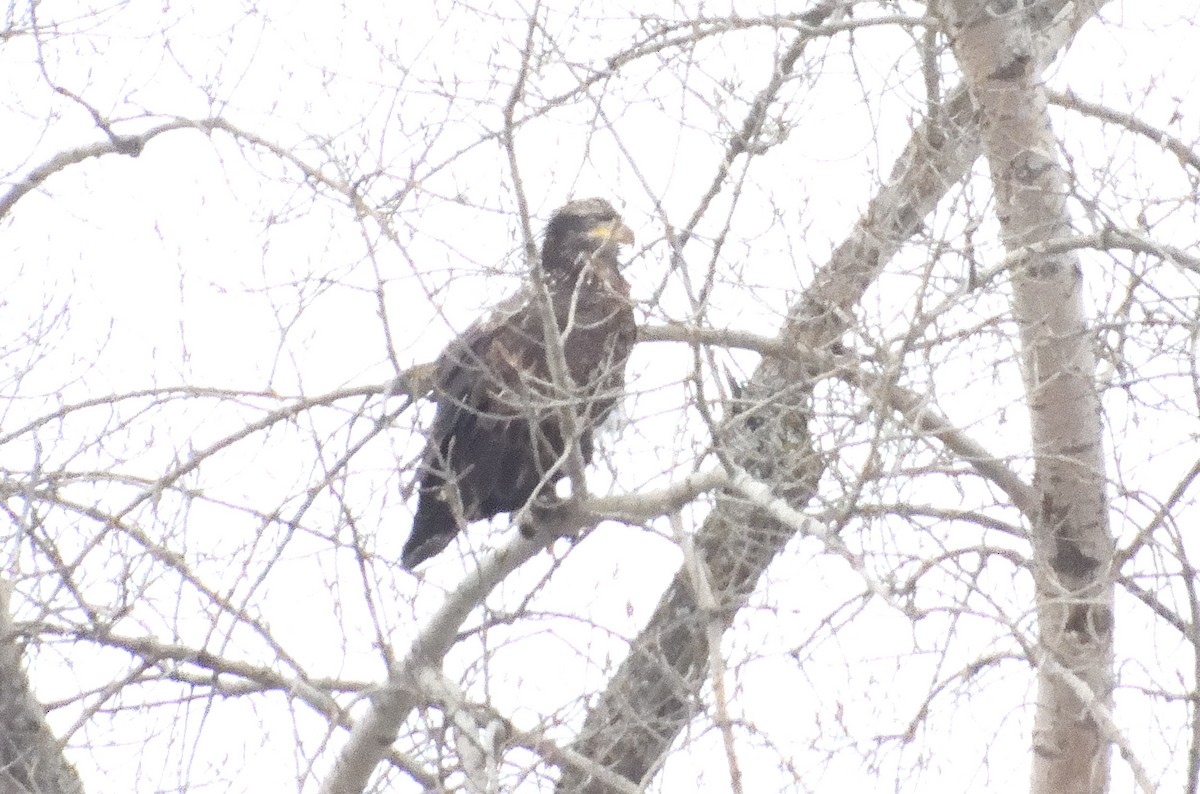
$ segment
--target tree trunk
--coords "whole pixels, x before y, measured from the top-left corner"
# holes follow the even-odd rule
[[[934,208],[949,187],[961,180],[980,153],[981,134],[968,95],[961,90],[951,93],[940,114],[917,130],[896,164],[892,181],[881,189],[862,220],[816,276],[780,337],[785,344],[800,351],[825,347],[844,333],[856,303],[903,243]],[[591,710],[573,750],[637,783],[649,775],[696,712],[695,698],[708,673],[708,649],[704,621],[688,583],[687,571],[681,569],[596,705]],[[695,539],[699,556],[711,572],[713,591],[729,608],[724,618],[726,627],[791,533],[731,500],[721,500]],[[767,360],[748,386],[748,396],[787,395],[786,401],[776,397],[771,421],[726,428],[726,445],[753,449],[766,443],[770,429],[808,423],[803,403],[812,383],[799,369]],[[1046,63],[1100,7],[1101,1],[1075,12],[1063,28],[1044,32],[1039,63]],[[596,794],[610,790],[598,780],[567,770],[559,783],[558,792]],[[818,455],[800,457],[811,470],[793,483],[815,482],[821,473]],[[1053,13],[1076,6],[1056,1],[1048,6]],[[753,460],[738,460],[750,470],[757,468]],[[779,385],[790,378],[793,387],[789,392]],[[803,502],[802,488],[791,496]]]
[[[66,762],[59,744],[46,724],[42,709],[30,691],[29,681],[21,662],[21,647],[17,640],[9,612],[8,583],[0,579],[0,794],[83,794],[83,788],[73,767]]]
[[[1031,419],[1036,489],[1041,510],[1033,525],[1033,568],[1036,586],[1039,645],[1032,653],[1038,668],[1038,694],[1033,737],[1032,793],[1037,794],[1098,794],[1108,789],[1110,747],[1104,731],[1112,696],[1114,545],[1107,518],[1101,418],[1093,352],[1082,299],[1082,271],[1077,253],[1041,254],[1037,244],[1073,234],[1066,207],[1067,175],[1058,161],[1058,144],[1051,128],[1031,18],[1037,7],[954,0],[946,8],[954,51],[980,113],[983,145],[991,174],[1004,243],[1010,254],[1021,254],[1020,264],[1011,271],[1012,303],[1022,342],[1024,380]]]

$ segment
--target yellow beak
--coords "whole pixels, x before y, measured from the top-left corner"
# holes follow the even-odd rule
[[[592,227],[587,233],[590,238],[602,240],[606,242],[610,240],[618,244],[633,244],[635,240],[633,231],[618,220],[598,224]]]

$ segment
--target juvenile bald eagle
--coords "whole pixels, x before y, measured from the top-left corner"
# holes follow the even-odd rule
[[[418,504],[410,537],[403,548],[402,563],[410,569],[442,550],[465,524],[521,509],[534,495],[553,496],[555,483],[565,475],[572,437],[564,438],[562,420],[570,410],[584,462],[591,462],[593,429],[611,410],[624,388],[624,370],[636,333],[628,284],[619,272],[618,247],[633,242],[633,234],[606,200],[595,198],[569,202],[553,215],[546,230],[540,261],[567,372],[556,379],[547,355],[546,326],[532,283],[508,299],[450,343],[437,362],[434,388],[437,410],[420,470]]]

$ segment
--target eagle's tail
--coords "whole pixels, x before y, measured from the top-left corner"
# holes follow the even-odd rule
[[[427,559],[441,552],[451,541],[459,529],[449,502],[441,498],[436,490],[428,491],[422,490],[419,495],[417,509],[411,533],[403,548],[402,555],[402,563],[405,568],[412,569]]]

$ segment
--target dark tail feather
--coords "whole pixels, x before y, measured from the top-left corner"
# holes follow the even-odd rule
[[[419,495],[417,509],[411,533],[403,548],[402,555],[402,563],[405,568],[411,569],[440,552],[449,544],[458,530],[458,526],[450,506],[445,500],[438,498],[436,492],[422,491]]]

